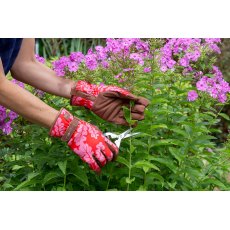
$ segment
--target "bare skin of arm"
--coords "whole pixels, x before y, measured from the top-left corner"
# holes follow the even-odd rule
[[[58,111],[49,106],[33,95],[27,91],[14,84],[5,78],[4,73],[2,62],[0,58],[0,104],[14,111],[22,116],[28,120],[32,122],[40,125],[47,128],[51,128],[52,125],[55,119],[58,114]]]
[[[46,66],[36,60],[34,50],[35,43],[35,39],[30,39],[26,38],[28,39],[23,39],[21,48],[19,53],[12,68],[11,69],[11,73],[14,78],[20,81],[35,87],[36,88],[51,94],[67,98],[71,97],[70,93],[72,86],[73,88],[74,81],[68,79],[62,78],[57,76],[55,72]]]

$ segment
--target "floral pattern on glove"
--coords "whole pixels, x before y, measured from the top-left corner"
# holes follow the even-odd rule
[[[77,97],[73,97],[72,99],[72,103],[70,104],[74,105],[83,106],[88,108],[91,109],[93,105],[93,102],[84,98],[76,96]]]
[[[75,87],[76,92],[82,92],[94,97],[97,97],[99,94],[100,93],[108,91],[120,92],[119,93],[126,96],[130,94],[130,92],[124,89],[120,88],[116,86],[110,86],[100,85],[100,86],[93,84],[91,84],[85,81],[79,80],[76,85],[76,89]],[[90,100],[79,96],[73,96],[71,100],[71,104],[77,106],[83,106],[89,109],[91,109],[93,105],[93,101]]]
[[[79,120],[78,124],[68,142],[68,146],[85,162],[89,165],[91,169],[99,173],[101,169],[107,162],[113,160],[114,156],[118,154],[118,150],[117,146],[104,136],[102,132],[95,126],[82,120]],[[70,125],[74,117],[66,110],[62,109],[51,130],[50,135],[56,137],[62,137]]]
[[[62,137],[66,131],[70,123],[73,119],[74,118],[73,115],[66,110],[65,109],[61,109],[59,113],[57,118],[51,129],[50,134],[51,136],[56,137]]]

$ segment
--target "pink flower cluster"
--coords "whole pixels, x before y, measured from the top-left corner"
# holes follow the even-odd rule
[[[15,112],[11,111],[7,112],[6,108],[0,105],[0,131],[1,129],[3,133],[7,135],[11,133],[12,132],[12,128],[11,126],[13,122],[18,116]]]
[[[148,59],[152,57],[150,54],[150,48],[148,43],[138,38],[124,38],[116,39],[108,38],[106,41],[106,45],[104,49],[108,55],[108,56],[112,58],[114,56],[120,58],[131,60],[134,60],[135,63],[141,66],[145,65],[144,64],[145,59]]]
[[[213,77],[204,76],[203,72],[192,68],[192,64],[196,63],[199,59],[203,50],[210,53],[220,53],[220,49],[217,44],[221,42],[221,39],[217,38],[196,39],[190,38],[180,38],[176,39],[174,38],[172,39],[167,39],[166,43],[160,50],[160,54],[158,57],[159,62],[161,71],[165,72],[170,69],[173,69],[177,66],[184,67],[183,74],[190,72],[194,73],[194,77],[197,81],[196,86],[197,90],[200,91],[206,92],[213,98],[217,100],[222,103],[226,102],[227,98],[227,93],[230,93],[230,88],[229,84],[223,78],[221,71],[215,66],[213,66],[213,70],[209,73],[213,75]],[[188,92],[187,97],[188,101],[194,101],[198,98],[198,94],[194,89]]]
[[[202,76],[198,82],[197,80],[196,86],[199,91],[207,92],[212,98],[216,99],[220,102],[222,103],[226,102],[227,98],[227,93],[230,93],[230,86],[228,82],[227,82],[223,79],[221,71],[215,66],[213,66],[213,71],[214,77],[210,78],[206,76]]]
[[[9,134],[12,132],[12,124],[14,120],[18,117],[18,114],[13,111],[9,110],[8,110],[4,107],[0,105],[0,129],[3,133],[4,134],[8,135]],[[13,83],[18,85],[23,88],[24,88],[24,84],[23,83],[16,80],[12,80]]]
[[[227,93],[230,93],[230,87],[229,83],[224,80],[221,72],[218,67],[214,66],[213,67],[212,72],[213,76],[212,78],[205,76],[202,75],[202,72],[199,72],[196,77],[200,79],[196,82],[196,87],[198,91],[206,92],[207,93],[213,98],[218,100],[219,102],[224,103],[226,102],[227,98]],[[188,99],[189,101],[193,101],[197,99],[198,98],[198,94],[193,90],[188,92]]]
[[[216,53],[220,54],[221,52],[220,48],[218,47],[217,43],[220,43],[221,41],[221,39],[219,38],[206,38],[205,40],[206,44],[210,50]]]
[[[220,53],[220,49],[217,44],[221,42],[222,41],[218,38],[198,39],[197,37],[196,39],[190,38],[175,38],[171,39],[167,39],[166,43],[160,50],[160,56],[159,60],[160,68],[162,72],[166,72],[167,70],[172,69],[176,66],[181,66],[185,68],[185,72],[190,72],[193,70],[191,66],[192,63],[197,62],[201,54],[202,49],[206,48],[207,49],[211,52],[213,52]]]
[[[66,72],[67,71],[71,72],[75,72],[78,70],[78,66],[84,59],[84,55],[80,52],[72,52],[69,57],[65,56],[63,56],[59,59],[53,62],[52,61],[53,68],[57,75],[58,76],[63,77],[61,76],[65,76]]]
[[[151,57],[150,53],[150,49],[148,43],[138,38],[131,39],[129,38],[122,38],[118,39],[108,38],[106,41],[106,47],[100,46],[96,46],[94,51],[91,49],[89,49],[86,55],[85,55],[80,52],[73,52],[68,56],[64,56],[57,60],[53,62],[53,68],[57,75],[58,76],[65,76],[67,71],[74,72],[78,71],[80,64],[85,64],[88,70],[92,71],[97,69],[99,67],[106,69],[110,66],[110,61],[114,61],[118,59],[126,60],[130,60],[135,64],[142,66],[144,66],[145,59],[149,59]],[[149,72],[151,71],[150,67],[146,66],[143,72]]]

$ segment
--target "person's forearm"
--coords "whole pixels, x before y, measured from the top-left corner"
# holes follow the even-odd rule
[[[13,66],[12,70],[11,71],[13,77],[18,80],[28,84],[35,87],[36,88],[48,93],[59,96],[67,98],[71,97],[70,93],[72,86],[73,88],[74,81],[56,76],[56,73],[52,70],[46,66],[42,64],[37,61],[24,61],[26,62],[21,62],[16,65],[18,66]]]
[[[58,111],[47,105],[39,99],[27,91],[14,84],[8,80],[3,77],[5,76],[0,76],[0,105],[2,105],[14,111],[28,120],[34,123],[40,124],[40,125],[44,127],[49,128],[51,127],[55,119],[58,114]]]

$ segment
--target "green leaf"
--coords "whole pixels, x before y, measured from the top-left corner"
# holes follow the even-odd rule
[[[173,147],[169,147],[169,152],[178,160],[179,164],[181,163],[182,159],[182,157],[179,151],[179,149]]]
[[[156,89],[159,88],[164,88],[165,86],[165,84],[154,84],[152,87]]]
[[[73,172],[69,173],[70,174],[74,175],[75,177],[81,181],[86,185],[89,186],[89,183],[87,175],[85,171],[86,170],[84,170],[79,167]]]
[[[134,147],[131,143],[130,148],[130,152],[131,154],[135,151],[136,147]]]
[[[190,135],[192,135],[193,130],[192,129],[189,125],[184,125],[185,127],[186,133]]]
[[[28,180],[31,180],[40,174],[40,172],[33,172],[29,173],[27,177],[28,177]]]
[[[67,160],[63,161],[65,162],[58,162],[57,164],[60,169],[64,175],[66,174],[66,170]]]
[[[186,168],[185,171],[191,179],[191,177],[195,178],[199,178],[203,175],[202,174],[199,169],[194,168],[196,167],[193,168],[189,167],[191,168]]]
[[[156,180],[160,181],[162,186],[164,185],[164,179],[160,174],[153,172],[149,173],[146,175],[146,180],[147,184],[152,184],[154,180]]]
[[[151,102],[151,104],[157,104],[164,103],[168,103],[169,101],[165,98],[154,98]]]
[[[189,136],[188,135],[184,130],[177,128],[171,128],[170,130],[185,137]]]
[[[54,179],[61,178],[61,176],[58,172],[54,171],[47,173],[44,178],[42,184],[43,182],[43,186],[49,182]]]
[[[13,171],[17,171],[18,170],[25,167],[26,166],[14,165],[12,168]]]
[[[118,162],[125,165],[129,168],[131,167],[128,161],[124,158],[120,156],[117,156],[119,157],[115,160]]]
[[[181,145],[180,140],[172,139],[162,139],[160,140],[153,140],[153,144],[152,142],[151,147],[166,145]]]
[[[124,116],[127,122],[131,125],[135,124],[137,121],[136,120],[132,120],[130,117],[130,109],[125,106],[122,106],[124,114]]]
[[[167,182],[167,183],[171,189],[175,189],[175,187],[177,183],[178,182],[172,182],[174,183]]]
[[[209,184],[218,186],[219,188],[226,189],[226,186],[220,181],[216,179],[212,178],[209,178],[202,181],[203,184]]]
[[[167,130],[168,126],[165,124],[154,124],[156,125],[151,125],[150,129],[153,130],[153,129],[166,128]]]
[[[148,169],[154,169],[158,171],[160,171],[160,169],[158,167],[151,163],[147,161],[143,160],[144,161],[139,161],[134,164],[133,167],[140,168],[141,168],[146,172],[150,170]]]
[[[28,186],[36,184],[36,177],[41,173],[36,172],[36,174],[34,171],[33,173],[29,173],[27,177],[27,180],[19,184],[14,190],[16,191]]]
[[[135,181],[135,177],[131,179],[131,178],[126,177],[126,183],[129,184],[130,184]]]
[[[219,113],[219,115],[229,121],[230,119],[230,118],[227,114],[223,113]]]
[[[137,191],[146,191],[147,189],[144,185],[140,185],[140,186]]]
[[[209,135],[201,135],[199,136],[192,141],[191,145],[198,145],[207,144],[211,142],[209,141],[213,139],[217,139],[216,137]]]
[[[12,188],[15,187],[10,184],[5,182],[2,186],[5,190],[8,189]],[[14,190],[15,190],[15,189],[14,188]]]
[[[164,165],[169,168],[169,169],[175,173],[176,173],[176,167],[177,169],[176,165],[173,164],[173,161],[167,158],[162,158],[150,156],[149,158],[154,161],[156,161]]]

